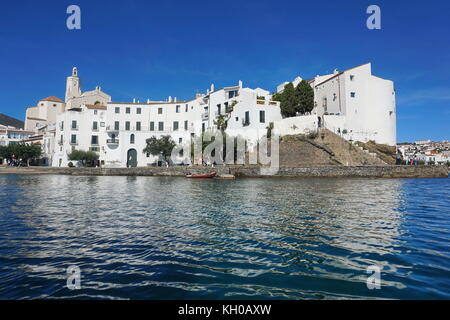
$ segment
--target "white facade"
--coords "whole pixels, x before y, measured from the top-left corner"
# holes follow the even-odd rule
[[[174,142],[180,145],[190,144],[193,137],[199,136],[207,130],[217,130],[217,121],[221,116],[227,123],[226,133],[232,136],[240,135],[250,140],[258,139],[265,135],[270,122],[282,119],[278,102],[270,101],[270,93],[260,88],[256,89],[242,88],[241,80],[237,86],[227,87],[215,91],[213,85],[206,95],[199,94],[191,101],[177,101],[171,98],[166,101],[150,101],[146,103],[114,102],[91,104],[84,103],[79,107],[71,107],[57,117],[55,150],[52,163],[53,166],[68,166],[69,162],[68,155],[74,150],[90,150],[98,152],[100,165],[108,167],[146,166],[158,163],[159,158],[143,152],[146,145],[146,140],[153,136],[158,138],[165,135],[170,135]],[[68,88],[66,96],[68,104],[75,99],[72,95],[77,95],[79,91],[77,85],[76,68],[72,76],[68,78]],[[180,163],[185,159],[179,158]]]
[[[371,74],[371,65],[368,64],[344,71],[317,77],[307,81],[314,88],[315,106],[310,115],[282,119],[279,102],[272,101],[269,91],[260,88],[252,89],[243,87],[240,80],[237,85],[215,90],[214,85],[204,94],[196,94],[194,99],[187,101],[179,101],[170,97],[167,101],[147,101],[147,103],[113,102],[110,96],[101,91],[99,86],[93,91],[82,92],[77,68],[73,68],[72,73],[67,79],[65,103],[54,96],[41,100],[37,107],[27,108],[27,126],[40,135],[45,154],[52,166],[67,166],[69,162],[68,155],[74,150],[91,150],[98,153],[100,165],[108,167],[144,166],[158,163],[159,158],[143,152],[148,138],[169,135],[179,145],[190,144],[193,137],[199,136],[206,131],[216,131],[218,127],[218,120],[225,123],[227,135],[240,136],[250,141],[255,141],[266,135],[270,126],[277,135],[299,134],[314,130],[321,126],[340,134],[348,140],[363,141],[375,140],[377,143],[396,144],[395,92],[391,81],[381,79]],[[303,78],[297,77],[294,81],[294,85],[298,85]],[[280,92],[286,83],[277,88]]]
[[[314,90],[314,96],[315,106],[311,114],[316,116],[315,120],[308,115],[296,117],[288,121],[289,125],[297,127],[299,132],[308,130],[315,124],[311,122],[316,122],[318,126],[324,127],[343,136],[347,140],[366,142],[372,140],[379,144],[396,145],[396,99],[394,85],[392,81],[382,79],[372,75],[371,64],[369,63],[341,72],[335,70],[333,74],[318,76],[308,81]]]
[[[9,144],[18,143],[25,139],[26,139],[34,134],[34,132],[21,129],[9,126],[0,125],[0,146],[8,146]]]

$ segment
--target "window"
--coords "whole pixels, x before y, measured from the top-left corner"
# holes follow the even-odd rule
[[[250,123],[249,111],[245,112],[245,117],[243,125],[246,126],[248,126]]]
[[[238,121],[239,121],[239,117],[235,117],[235,120]]]
[[[182,143],[182,138],[179,138],[179,143]]]
[[[77,135],[71,135],[71,144],[76,144],[77,139],[76,136]]]
[[[91,139],[91,145],[98,145],[98,136],[92,136]]]
[[[202,132],[205,132],[205,123],[202,123]]]
[[[92,126],[93,131],[98,131],[98,122],[94,121],[93,124],[93,128]]]
[[[135,136],[136,135],[132,134],[130,136],[130,144],[134,144],[135,142]]]
[[[217,106],[217,110],[219,116],[221,113],[221,105],[219,104]]]
[[[125,130],[128,131],[130,130],[130,123],[131,122],[127,121],[125,123]]]
[[[173,124],[173,131],[177,131],[179,128],[179,122],[178,121],[174,121]]]
[[[184,121],[184,128],[187,132],[188,128],[188,121],[186,121],[188,120]]]
[[[185,107],[185,112],[188,112],[188,104],[186,104]]]
[[[164,122],[159,122],[158,125],[158,130],[160,131],[164,131]]]
[[[74,120],[72,122],[72,129],[77,129],[77,122],[78,121]]]
[[[98,114],[98,110],[95,109],[94,111],[94,115],[97,115]]]
[[[115,121],[114,126],[114,130],[119,130],[120,126],[120,122],[119,121]]]
[[[354,81],[355,76],[354,75],[350,75],[350,80],[353,81]]]
[[[141,110],[142,111],[140,107],[136,109],[136,113],[139,114],[141,114]]]
[[[64,129],[64,121],[61,121],[60,126],[60,130],[63,131]]]
[[[136,131],[141,131],[141,122],[136,122]]]
[[[163,113],[163,109],[162,108],[158,108],[158,114],[162,114]]]
[[[115,113],[118,114],[120,113],[120,107],[115,107]]]
[[[150,131],[154,131],[155,130],[154,126],[154,122],[152,122],[154,121],[150,122]]]
[[[355,98],[356,94],[355,92],[351,92],[350,95],[352,98]]]
[[[260,123],[265,123],[265,111],[262,111],[262,109],[259,113],[260,119]]]
[[[323,97],[322,101],[322,105],[324,109],[324,112],[327,112],[327,98],[325,97]]]
[[[176,113],[180,113],[180,105],[176,105]]]
[[[131,110],[130,107],[126,107],[126,114],[130,114]]]
[[[237,96],[237,91],[229,91],[228,94],[228,98],[230,99],[236,96]]]

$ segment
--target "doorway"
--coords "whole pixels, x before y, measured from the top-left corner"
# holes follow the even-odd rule
[[[137,151],[134,149],[129,149],[127,153],[127,167],[137,167]]]

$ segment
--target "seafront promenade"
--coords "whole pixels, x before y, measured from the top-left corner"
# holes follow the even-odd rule
[[[219,174],[231,174],[238,178],[253,177],[267,178],[274,177],[306,178],[317,177],[331,178],[348,177],[383,178],[444,178],[448,177],[448,171],[447,167],[441,166],[325,166],[303,167],[282,167],[277,170],[256,166],[224,166],[212,167],[190,166],[188,167],[147,167],[125,168],[69,168],[47,167],[26,167],[20,168],[0,167],[0,174],[52,174],[69,175],[92,176],[165,176],[182,177],[189,173],[198,173],[202,174],[216,172]]]

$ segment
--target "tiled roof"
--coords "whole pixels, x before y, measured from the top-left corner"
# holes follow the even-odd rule
[[[49,101],[62,103],[64,102],[60,99],[54,96],[49,96],[49,97],[39,100],[40,101]]]

